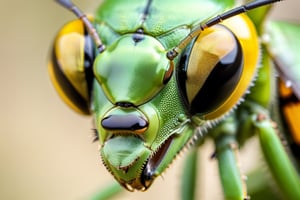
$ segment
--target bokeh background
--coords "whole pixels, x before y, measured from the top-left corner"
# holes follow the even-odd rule
[[[0,104],[0,200],[70,200],[85,199],[109,182],[113,181],[112,176],[103,168],[98,152],[98,145],[91,142],[92,129],[92,119],[88,117],[83,117],[76,114],[61,101],[55,92],[49,80],[47,72],[47,58],[52,40],[59,27],[69,20],[74,19],[73,15],[60,7],[50,0],[31,0],[7,1],[1,0],[0,13],[0,89],[1,93]],[[181,172],[182,159],[180,157],[175,165],[164,174],[162,178],[158,178],[151,188],[145,193],[139,192],[135,193],[125,192],[115,199],[178,199],[178,189]],[[221,199],[221,192],[218,181],[210,181],[218,179],[218,173],[215,169],[216,161],[208,159],[213,150],[209,142],[201,155],[201,162],[206,165],[201,169],[200,177],[202,177],[199,199],[213,199],[212,195],[216,195],[216,199]],[[299,19],[300,0],[287,0],[275,7],[272,17],[277,18],[295,20]],[[99,4],[99,0],[77,0],[76,2],[86,13],[92,13]],[[252,154],[242,154],[242,160],[248,161],[252,159]],[[247,147],[253,150],[255,142]]]

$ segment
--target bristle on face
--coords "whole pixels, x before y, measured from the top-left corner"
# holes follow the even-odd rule
[[[92,142],[94,143],[98,141],[99,139],[98,133],[97,129],[92,129],[93,132],[92,137]]]

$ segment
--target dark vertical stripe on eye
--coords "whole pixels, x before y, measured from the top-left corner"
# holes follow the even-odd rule
[[[195,39],[185,48],[185,49],[182,54],[181,54],[178,62],[178,66],[176,68],[176,77],[178,85],[178,88],[180,92],[181,98],[183,105],[187,108],[185,109],[190,111],[190,106],[187,97],[186,85],[188,65],[189,60],[189,56],[191,52]]]
[[[242,48],[236,37],[235,39],[236,43],[235,48],[224,57],[219,62],[214,68],[198,93],[191,103],[191,111],[194,115],[194,113],[206,113],[210,112],[215,109],[219,106],[229,97],[236,87],[240,79],[242,73],[243,67],[243,59]]]
[[[88,89],[87,87],[89,99],[90,102],[90,100],[93,87],[94,74],[93,73],[93,66],[96,54],[95,51],[95,45],[93,40],[89,34],[85,27],[84,28],[84,63],[85,73],[85,77],[87,84]]]
[[[89,114],[89,104],[88,106],[85,100],[77,91],[72,85],[65,75],[64,76],[64,72],[61,69],[60,65],[58,62],[56,55],[55,48],[53,48],[52,55],[52,65],[54,73],[55,79],[54,81],[57,81],[63,92],[72,102],[75,106],[79,108],[85,114]]]

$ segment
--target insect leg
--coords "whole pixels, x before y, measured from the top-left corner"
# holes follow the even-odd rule
[[[192,200],[197,199],[195,198],[196,192],[196,186],[197,172],[198,150],[197,148],[193,149],[192,149],[187,156],[187,157],[185,160],[183,173],[182,177],[181,194],[181,199],[183,200],[187,199]]]
[[[263,115],[258,114],[253,117],[253,124],[259,137],[260,144],[266,160],[271,171],[279,187],[283,193],[286,199],[300,199],[300,179],[298,174],[287,154],[276,132],[277,131],[274,126],[274,123]]]
[[[216,151],[216,158],[218,159],[219,171],[220,176],[223,189],[225,197],[225,199],[236,200],[244,200],[249,199],[247,192],[244,176],[242,175],[239,167],[238,156],[238,144],[236,138],[237,125],[233,115],[227,118],[213,130],[213,136],[215,141]]]

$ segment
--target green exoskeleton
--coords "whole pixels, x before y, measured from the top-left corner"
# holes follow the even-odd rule
[[[300,181],[297,169],[297,163],[291,159],[300,157],[300,129],[295,120],[300,114],[300,60],[296,53],[300,51],[300,26],[282,22],[271,22],[265,25],[265,19],[271,4],[280,0],[260,0],[249,2],[237,7],[235,0],[106,0],[100,6],[94,16],[88,17],[79,10],[71,1],[65,0],[56,1],[74,13],[80,18],[65,25],[56,36],[49,64],[49,72],[54,85],[60,95],[69,106],[79,113],[94,116],[96,137],[100,145],[100,154],[106,168],[123,187],[130,191],[139,190],[145,191],[185,147],[196,148],[208,138],[214,139],[216,151],[214,155],[218,160],[220,177],[226,199],[249,199],[245,181],[237,163],[236,156],[239,147],[243,145],[250,136],[257,135],[269,167],[285,199],[300,199]],[[183,199],[193,199],[196,151],[192,150],[184,174]],[[287,153],[278,136],[279,130],[286,134],[285,138],[290,144],[291,154]],[[286,88],[282,82],[277,92],[274,68],[282,79],[291,88]],[[275,120],[284,128],[277,128]],[[282,96],[281,100],[274,100],[279,98],[277,94]]]

